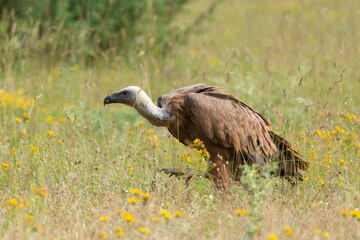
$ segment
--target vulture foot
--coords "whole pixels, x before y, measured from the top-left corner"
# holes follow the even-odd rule
[[[160,169],[159,172],[163,172],[170,175],[168,176],[170,177],[175,176],[182,179],[185,179],[185,184],[187,188],[189,184],[189,183],[192,178],[192,177],[197,176],[208,178],[210,178],[210,175],[211,174],[198,171],[195,171],[191,169],[188,168],[184,169]]]

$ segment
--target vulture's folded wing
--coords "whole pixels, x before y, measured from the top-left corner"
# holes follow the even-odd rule
[[[271,128],[265,118],[237,99],[230,94],[224,93],[220,91],[205,93],[188,93],[185,97],[183,107],[189,119],[196,127],[200,134],[214,143],[227,148],[233,148],[239,154],[245,154],[250,157],[252,161],[263,164],[271,159],[270,157],[276,154],[277,148],[273,142],[269,132]]]

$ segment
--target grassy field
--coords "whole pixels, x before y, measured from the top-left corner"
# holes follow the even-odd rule
[[[106,56],[99,56],[99,65],[86,66],[81,63],[59,62],[54,65],[46,63],[46,56],[42,59],[29,57],[19,62],[3,61],[3,68],[0,73],[0,152],[0,238],[5,239],[169,239],[360,239],[360,138],[360,57],[360,34],[358,30],[360,2],[353,0],[288,1],[278,0],[265,1],[225,0],[219,3],[210,15],[191,28],[186,42],[178,43],[162,58],[156,58],[143,49],[134,50],[135,59],[129,62],[120,57],[105,61]],[[103,97],[129,85],[142,86],[155,102],[158,96],[178,87],[196,83],[203,83],[224,87],[267,118],[275,131],[288,139],[310,164],[309,171],[303,173],[305,181],[293,187],[284,181],[270,177],[258,179],[251,171],[244,179],[252,190],[252,195],[240,185],[233,186],[229,192],[217,191],[209,180],[198,178],[192,180],[187,189],[183,181],[157,172],[159,168],[171,167],[205,169],[203,160],[192,150],[183,146],[170,136],[166,129],[154,128],[129,107],[118,105],[103,106]],[[181,28],[208,2],[200,0],[188,3],[172,24]]]

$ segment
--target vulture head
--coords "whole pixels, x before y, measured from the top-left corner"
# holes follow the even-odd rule
[[[152,124],[156,126],[167,126],[168,122],[170,118],[170,115],[166,109],[157,107],[152,101],[148,95],[139,87],[135,86],[129,86],[117,92],[112,94],[104,98],[104,105],[112,103],[121,103],[135,108],[140,114],[142,116],[148,120]]]
[[[138,96],[140,96],[141,98],[142,93],[141,95],[142,92],[146,95],[140,87],[134,86],[129,86],[123,89],[118,92],[112,94],[104,98],[104,105],[114,103],[121,103],[130,106],[134,107]]]

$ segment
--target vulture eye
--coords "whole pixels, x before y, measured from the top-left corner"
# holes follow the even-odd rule
[[[129,92],[125,91],[123,93],[125,96],[129,94],[127,93]]]

